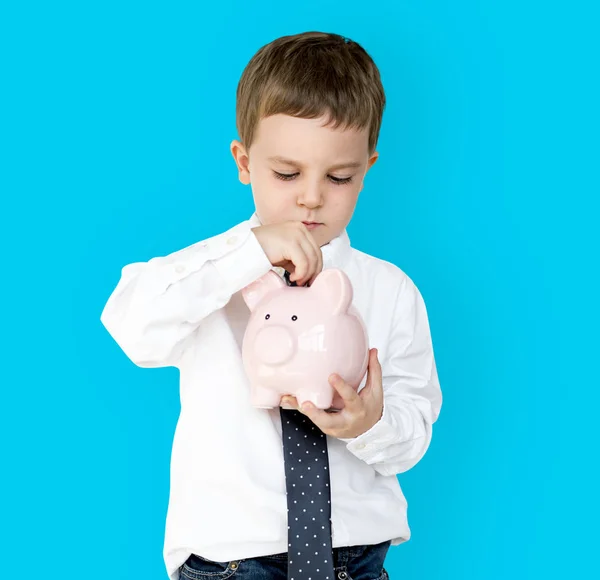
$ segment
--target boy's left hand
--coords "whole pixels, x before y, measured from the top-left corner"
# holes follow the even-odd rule
[[[282,399],[282,407],[298,409],[308,417],[320,428],[323,433],[339,438],[354,438],[366,432],[380,420],[383,412],[383,401],[382,370],[377,355],[377,349],[373,348],[369,352],[369,359],[366,383],[359,393],[336,374],[331,375],[329,379],[330,384],[336,389],[344,401],[344,406],[341,411],[333,413],[316,408],[311,402],[305,402],[302,408],[298,408],[298,403],[295,397],[287,396]]]

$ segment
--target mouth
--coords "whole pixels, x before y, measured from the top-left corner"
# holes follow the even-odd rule
[[[307,228],[312,229],[320,225],[324,225],[322,223],[316,222],[310,222],[304,221],[302,222]]]

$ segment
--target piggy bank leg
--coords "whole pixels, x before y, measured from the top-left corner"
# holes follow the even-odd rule
[[[257,385],[253,388],[251,394],[251,405],[257,408],[273,408],[279,406],[281,397],[281,395],[272,388],[265,387]]]
[[[329,384],[327,388],[313,389],[300,389],[296,394],[296,398],[300,407],[305,401],[309,401],[315,405],[318,409],[327,409],[331,407],[333,396],[333,388]]]

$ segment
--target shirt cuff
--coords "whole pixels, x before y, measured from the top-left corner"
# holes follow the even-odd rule
[[[397,443],[399,439],[398,433],[388,408],[384,400],[382,416],[379,421],[364,433],[354,438],[339,438],[347,444],[347,449],[360,459],[368,463],[375,461],[381,449],[388,447],[390,444]]]

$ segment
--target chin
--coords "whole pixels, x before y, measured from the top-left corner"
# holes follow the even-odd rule
[[[336,237],[335,235],[331,235],[331,231],[330,233],[324,225],[323,228],[319,233],[315,234],[315,239],[319,246],[323,246],[328,244],[332,239]]]

